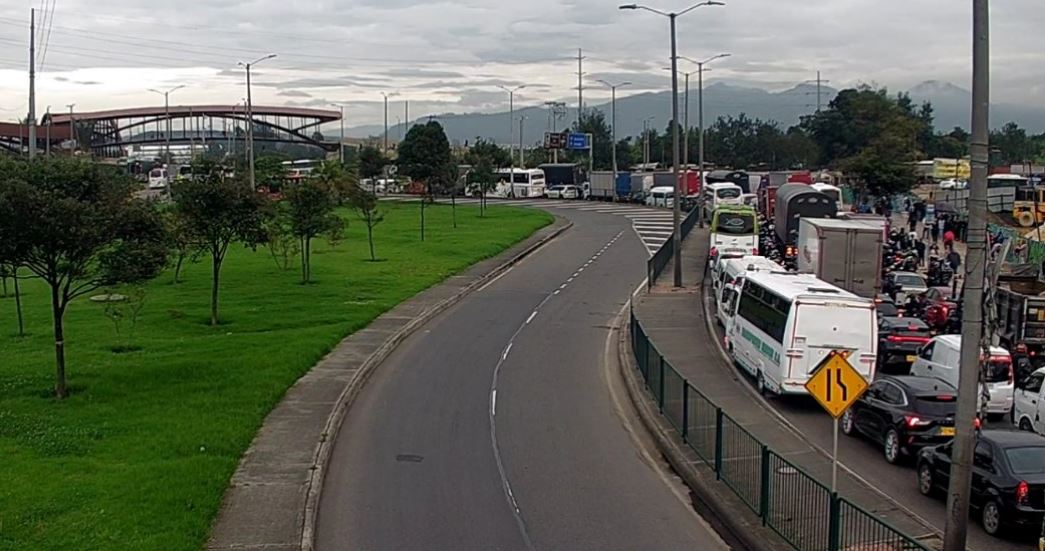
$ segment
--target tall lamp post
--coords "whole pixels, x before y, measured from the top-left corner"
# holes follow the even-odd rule
[[[331,104],[331,106],[338,108],[340,113],[340,128],[339,151],[339,162],[344,166],[344,137],[345,139],[344,130],[344,106],[339,104]]]
[[[510,176],[512,180],[509,187],[511,195],[514,195],[514,158],[513,145],[514,123],[514,93],[526,87],[526,84],[521,84],[513,88],[509,88],[502,85],[497,86],[509,94],[509,105],[510,109],[509,118],[509,140]]]
[[[680,205],[683,191],[679,177],[678,88],[676,33],[676,18],[702,6],[711,6],[726,5],[722,1],[708,0],[694,4],[679,12],[667,12],[637,4],[629,4],[618,6],[623,10],[634,10],[641,9],[670,18],[671,65],[672,77],[672,150],[673,175],[675,184],[675,195],[673,203],[674,287],[682,287],[681,244],[681,209]]]
[[[622,82],[615,85],[605,80],[597,80],[611,89],[611,152],[614,187],[618,178],[618,170],[616,144],[617,144],[615,131],[616,127],[615,117],[616,111],[616,88],[627,86],[633,83],[628,81]]]
[[[166,127],[165,134],[165,161],[169,164],[171,160],[170,147],[172,127],[169,109],[169,95],[173,92],[186,86],[184,85],[179,85],[164,91],[151,88],[147,90],[164,96],[164,99]]]
[[[698,65],[698,84],[698,172],[702,187],[704,183],[704,139],[705,129],[703,119],[703,80],[702,75],[705,70],[704,65],[714,60],[730,56],[730,53],[720,53],[702,61],[698,61],[682,56],[682,58]],[[701,228],[704,225],[703,214],[703,194],[701,194],[698,216],[698,221]]]
[[[71,154],[75,155],[78,146],[76,133],[75,126],[74,111],[75,103],[65,105],[68,107],[70,120],[69,119],[70,137],[72,141],[71,148]]]
[[[250,62],[239,62],[238,65],[244,67],[246,71],[246,83],[247,93],[246,100],[247,122],[247,142],[248,154],[249,178],[251,189],[256,189],[255,174],[255,154],[253,140],[252,96],[251,95],[251,67],[256,64],[268,59],[275,58],[277,54],[272,53]]]

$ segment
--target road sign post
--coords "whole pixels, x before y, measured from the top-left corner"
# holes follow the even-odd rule
[[[850,351],[834,350],[827,354],[814,370],[805,385],[806,389],[833,418],[832,470],[831,485],[832,494],[837,491],[838,420],[852,404],[866,391],[868,384],[866,380],[848,361]]]

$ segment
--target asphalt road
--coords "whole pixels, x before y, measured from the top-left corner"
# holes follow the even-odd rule
[[[918,490],[913,459],[897,466],[885,462],[881,445],[862,437],[849,437],[842,434],[839,438],[839,462],[867,482],[942,531],[945,525],[946,513],[944,500],[922,496]],[[788,420],[808,439],[823,450],[830,450],[832,443],[832,423],[821,407],[810,397],[775,397],[768,399],[768,403]],[[1014,534],[1010,531],[1005,538],[997,538],[987,535],[980,524],[978,515],[974,512],[968,523],[968,549],[975,551],[1028,551],[1035,540],[1035,534]],[[754,397],[756,392],[753,379],[744,376]],[[721,338],[721,328],[716,325],[716,330]],[[731,365],[725,369],[734,369]]]
[[[615,346],[610,346],[609,324],[644,276],[647,253],[625,216],[586,211],[560,210],[575,226],[493,282],[461,301],[409,338],[380,366],[347,416],[336,441],[319,508],[317,542],[319,550],[376,549],[546,550],[725,549],[725,545],[690,506],[687,489],[637,443],[642,430],[631,417],[626,395],[615,384]]]

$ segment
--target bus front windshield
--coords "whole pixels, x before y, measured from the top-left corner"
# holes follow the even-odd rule
[[[753,214],[745,213],[738,213],[718,212],[715,216],[712,232],[734,235],[749,235],[754,233],[755,229],[755,218]]]

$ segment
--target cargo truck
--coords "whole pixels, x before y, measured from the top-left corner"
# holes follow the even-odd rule
[[[999,274],[999,279],[994,298],[997,308],[998,319],[996,327],[996,336],[1000,345],[1013,351],[1018,344],[1025,344],[1035,368],[1045,366],[1045,287],[1045,282],[1041,281],[1038,265],[1020,265],[1013,267],[1011,271]]]
[[[882,224],[871,220],[852,220],[800,218],[799,223],[798,238],[796,243],[798,272],[812,273],[819,279],[863,297],[876,298],[881,288],[882,246],[884,237]]]

